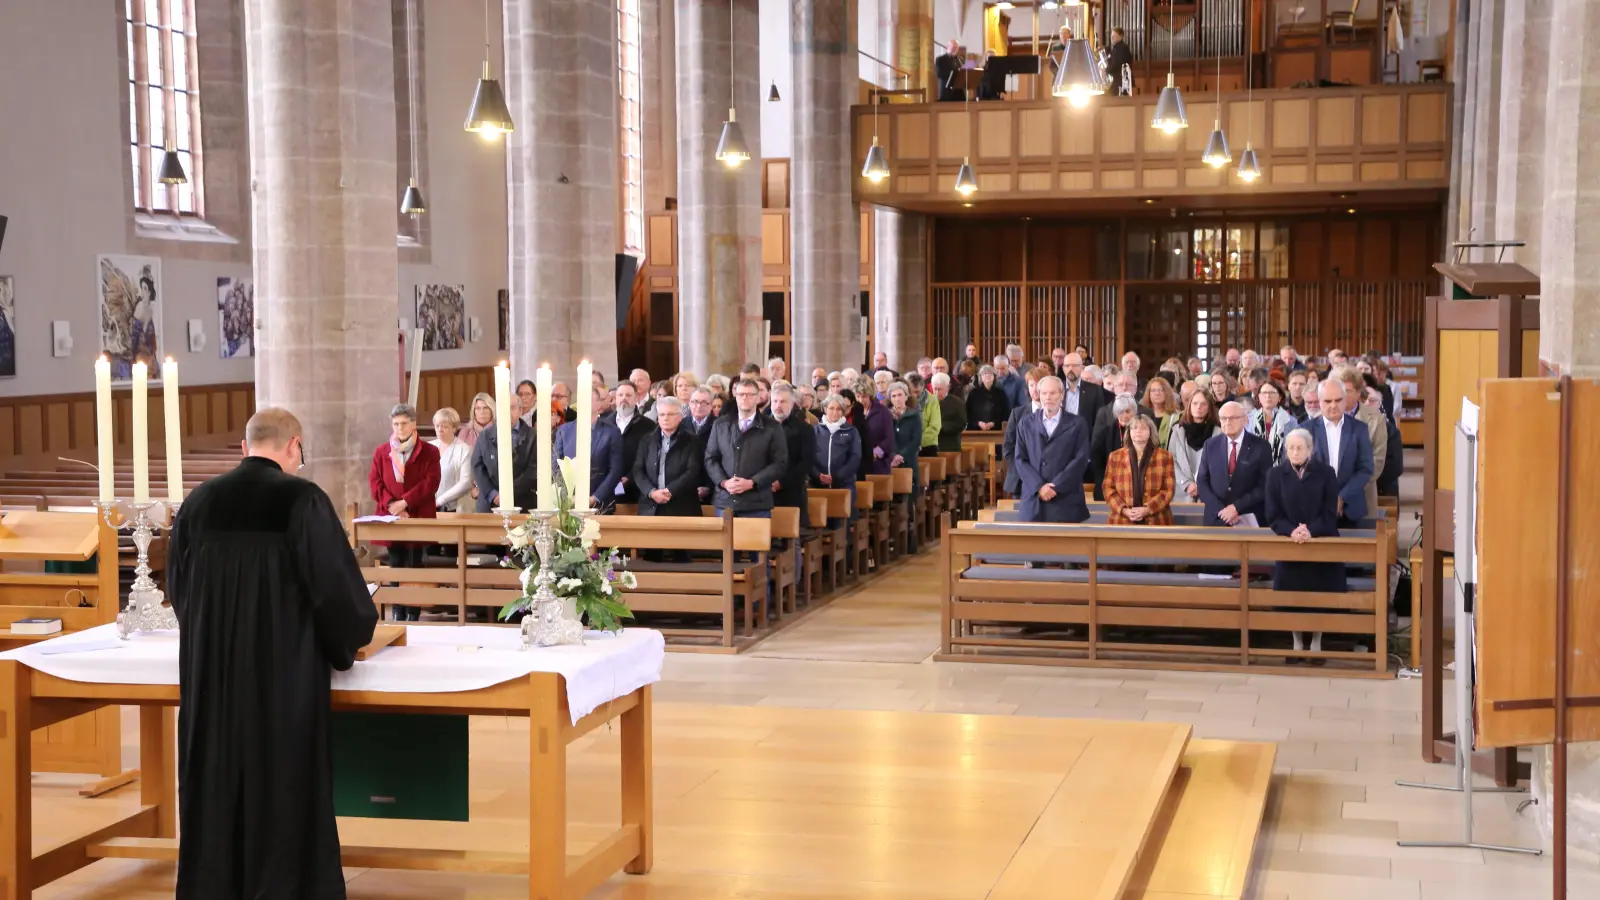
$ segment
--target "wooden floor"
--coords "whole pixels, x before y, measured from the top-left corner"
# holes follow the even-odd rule
[[[657,844],[655,872],[642,878],[620,876],[593,896],[603,900],[837,898],[948,900],[1047,898],[1094,900],[1240,897],[1266,800],[1273,756],[1271,743],[1190,741],[1186,724],[659,704],[655,731]],[[417,832],[459,849],[525,848],[525,722],[474,718],[471,823],[428,823],[340,820],[347,843],[404,845]],[[617,733],[601,731],[573,747],[569,809],[576,851],[618,820]],[[348,869],[351,898],[525,898],[525,883],[514,877]],[[172,896],[174,871],[169,864],[106,860],[34,894],[41,898],[151,898]],[[94,801],[78,799],[65,780],[43,776],[35,805],[36,852],[135,803],[133,790]]]

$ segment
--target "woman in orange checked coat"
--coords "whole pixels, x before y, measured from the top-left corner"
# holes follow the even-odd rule
[[[1171,506],[1176,484],[1173,457],[1156,441],[1157,428],[1148,416],[1138,415],[1130,422],[1123,448],[1115,451],[1109,456],[1103,490],[1108,509],[1108,525],[1173,525]]]

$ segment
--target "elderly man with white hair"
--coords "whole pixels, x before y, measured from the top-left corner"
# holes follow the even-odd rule
[[[963,399],[951,393],[952,380],[948,373],[936,372],[930,382],[932,392],[937,401],[940,411],[940,425],[937,444],[938,452],[960,452],[962,432],[967,429],[967,418],[966,405]]]
[[[1369,514],[1366,489],[1374,474],[1373,450],[1366,426],[1345,413],[1346,390],[1337,378],[1319,383],[1317,393],[1320,404],[1320,416],[1306,423],[1313,439],[1316,458],[1332,467],[1337,478],[1338,488],[1337,514],[1340,525],[1351,527]]]
[[[1070,523],[1087,521],[1089,515],[1082,490],[1089,461],[1089,435],[1081,420],[1066,411],[1062,404],[1064,389],[1060,379],[1050,374],[1037,382],[1040,408],[1019,420],[1013,459],[1020,481],[1018,512],[1022,521]]]
[[[1240,403],[1224,403],[1219,413],[1220,431],[1209,439],[1202,448],[1196,480],[1199,498],[1204,506],[1204,524],[1224,526],[1258,525],[1265,516],[1265,479],[1272,465],[1271,450],[1266,441],[1245,431],[1247,412]]]

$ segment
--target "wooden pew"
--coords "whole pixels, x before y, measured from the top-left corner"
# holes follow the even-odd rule
[[[898,466],[890,471],[892,499],[891,510],[891,536],[898,539],[893,549],[897,556],[909,555],[911,546],[915,543],[915,512],[913,491],[915,482],[915,476],[912,469]]]
[[[904,513],[896,516],[892,473],[887,475],[869,474],[863,477],[872,487],[872,522],[875,564],[879,567],[887,565],[894,555],[903,550],[905,545],[903,536],[906,520]]]
[[[828,499],[816,495],[814,491],[808,491],[808,504],[805,527],[801,529],[801,601],[808,607],[826,592],[825,573],[830,575],[835,554],[830,544],[835,532],[828,527],[827,518]]]
[[[797,554],[801,533],[800,512],[798,508],[778,506],[771,510],[771,558],[772,582],[776,595],[772,612],[775,616],[792,615],[797,611],[797,598],[800,567]]]
[[[852,522],[851,491],[843,488],[812,488],[808,494],[814,498],[823,499],[826,503],[824,528],[829,529],[823,538],[827,564],[825,571],[825,583],[829,590],[837,590],[847,579],[856,577],[858,565],[861,573],[865,571],[866,558],[870,551],[870,538],[867,527],[858,520]]]
[[[1380,519],[1371,533],[1295,543],[1263,529],[1169,528],[964,522],[946,529],[941,550],[946,581],[942,607],[941,659],[1201,670],[1270,669],[1287,673],[1387,675],[1388,524]],[[1279,561],[1334,562],[1372,566],[1372,579],[1352,578],[1351,589],[1342,594],[1275,591],[1259,577],[1227,579],[1151,568],[1210,564],[1245,569]],[[1251,632],[1317,631],[1361,636],[1368,650],[1306,651],[1252,646]],[[1281,668],[1262,659],[1319,659],[1355,664],[1357,668]],[[1140,628],[1156,634],[1136,642],[1107,640],[1106,628]],[[1206,632],[1235,634],[1238,646],[1200,643]],[[1041,636],[1039,626],[1082,631],[1082,636]],[[1023,568],[1023,559],[1033,560],[1035,568]],[[1178,640],[1160,639],[1175,631]]]

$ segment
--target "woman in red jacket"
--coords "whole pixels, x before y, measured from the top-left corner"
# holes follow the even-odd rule
[[[391,411],[392,436],[388,442],[376,448],[369,473],[369,484],[379,515],[390,515],[402,518],[437,518],[435,496],[441,477],[440,459],[438,449],[418,437],[415,410],[407,404],[398,404]],[[395,542],[389,545],[389,563],[391,567],[421,568],[427,543]],[[417,608],[395,605],[396,620],[417,620],[420,612]]]

